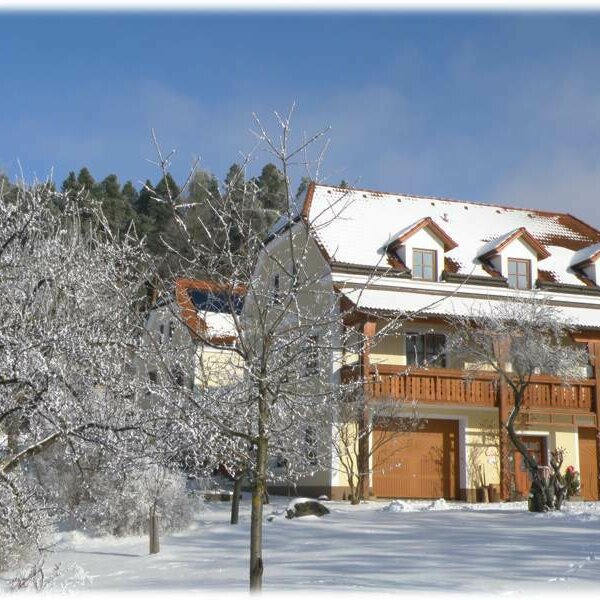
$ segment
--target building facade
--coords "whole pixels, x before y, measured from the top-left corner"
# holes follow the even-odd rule
[[[575,327],[567,343],[584,346],[589,353],[589,366],[582,368],[581,377],[567,385],[541,373],[533,377],[518,425],[518,433],[541,465],[548,463],[551,450],[565,448],[565,466],[572,465],[580,472],[584,499],[599,499],[598,475],[600,403],[600,232],[572,215],[560,213],[311,184],[293,223],[284,223],[273,235],[267,247],[270,252],[281,252],[277,237],[293,226],[306,231],[313,248],[306,269],[323,271],[319,283],[337,296],[344,315],[346,333],[353,330],[365,340],[360,349],[330,355],[331,377],[341,383],[361,378],[368,401],[374,406],[382,400],[415,401],[422,424],[417,430],[398,436],[394,452],[371,456],[369,491],[375,497],[476,499],[476,488],[491,484],[502,500],[527,494],[528,474],[503,433],[502,422],[506,422],[513,400],[510,391],[492,371],[471,372],[465,360],[444,352],[449,319],[509,301],[515,296],[540,298],[558,308],[561,315]],[[349,489],[333,455],[331,467],[303,482],[306,491],[340,497]],[[384,419],[380,428],[374,427],[369,444],[374,445],[386,427]],[[402,324],[385,332],[390,321]]]

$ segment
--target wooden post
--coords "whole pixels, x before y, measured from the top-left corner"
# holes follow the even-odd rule
[[[156,507],[153,503],[153,505],[150,509],[149,518],[149,554],[155,554],[159,553],[160,549],[159,539],[158,524],[158,517],[156,513]]]
[[[597,458],[599,463],[598,467],[600,473],[600,342],[588,342],[588,350],[590,357],[590,362],[593,367],[593,375],[595,382],[594,393],[594,397],[593,399],[596,417],[596,429],[597,433],[596,438]],[[600,479],[598,482],[598,486],[599,498],[600,496]]]
[[[369,380],[370,382],[370,354],[371,338],[375,335],[376,329],[376,321],[372,318],[363,323],[362,327],[363,341],[361,356],[361,373],[363,381],[365,400],[365,404],[359,425],[358,461],[358,465],[360,476],[359,493],[360,497],[364,499],[368,497],[369,487],[369,455],[370,451],[369,444],[370,417],[367,405],[369,400],[368,395],[370,391]]]

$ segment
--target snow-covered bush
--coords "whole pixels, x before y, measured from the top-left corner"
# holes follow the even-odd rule
[[[74,563],[68,564],[57,563],[48,568],[46,567],[43,558],[32,564],[19,570],[16,574],[9,579],[7,588],[11,591],[28,590],[51,592],[68,592],[81,589],[89,580],[85,572],[82,567]]]
[[[140,472],[135,473],[103,475],[97,478],[91,491],[93,498],[83,501],[76,509],[77,520],[85,529],[98,534],[123,535],[148,533],[149,509],[155,504],[162,531],[169,531],[181,529],[190,523],[198,502],[197,496],[186,490],[186,478],[184,474],[155,466],[151,466]]]
[[[48,543],[54,530],[53,520],[50,515],[52,511],[48,504],[48,500],[40,487],[19,472],[0,479],[0,573],[28,561],[35,560],[40,550]]]
[[[59,508],[62,527],[68,529],[83,529],[95,535],[113,535],[117,536],[147,533],[149,509],[155,503],[163,531],[178,530],[189,524],[197,504],[196,494],[186,492],[186,475],[179,471],[154,465],[143,459],[131,459],[133,452],[107,453],[105,449],[92,447],[74,461],[62,447],[58,447],[37,459],[30,470],[55,506]]]

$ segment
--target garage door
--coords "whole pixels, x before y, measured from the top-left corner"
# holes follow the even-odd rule
[[[376,426],[373,435],[373,491],[376,496],[387,498],[438,498],[457,499],[459,491],[458,464],[458,422],[454,420],[430,420],[416,432],[403,433],[390,438],[390,426],[384,422]],[[384,439],[389,441],[382,443]]]
[[[596,441],[597,429],[587,428],[581,428],[578,430],[579,446],[580,474],[581,486],[581,494],[585,500],[598,500],[598,461]]]

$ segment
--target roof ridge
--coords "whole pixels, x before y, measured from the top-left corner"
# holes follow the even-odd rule
[[[315,187],[329,188],[347,192],[364,192],[386,196],[401,196],[409,198],[444,201],[453,203],[470,204],[477,206],[492,207],[518,211],[531,212],[541,215],[562,216],[568,216],[577,220],[593,229],[600,234],[600,231],[591,226],[587,223],[567,212],[557,211],[548,211],[534,208],[510,206],[501,204],[469,200],[464,200],[440,196],[428,196],[416,194],[409,194],[402,192],[387,192],[366,188],[344,188],[332,185],[316,183]]]

